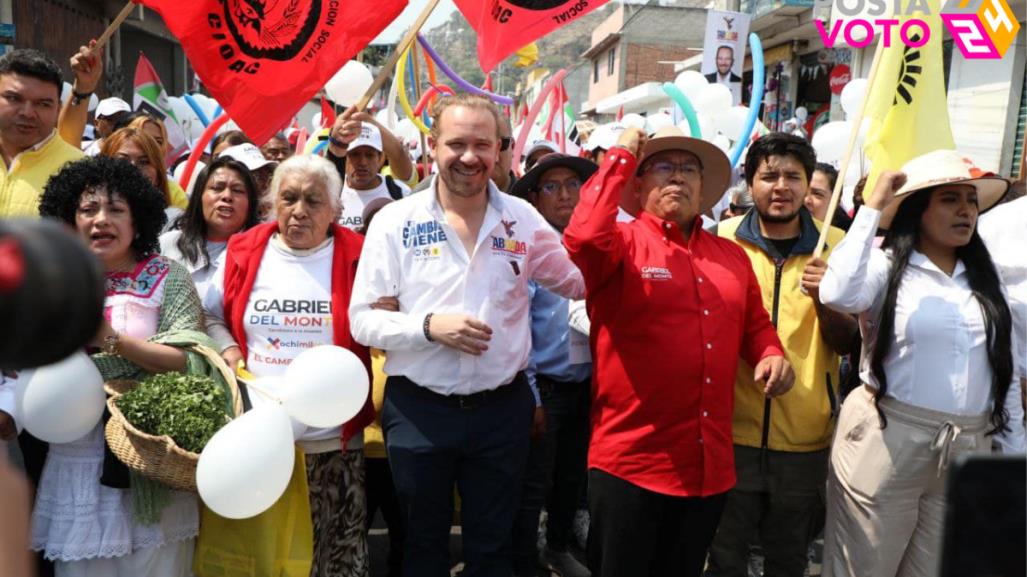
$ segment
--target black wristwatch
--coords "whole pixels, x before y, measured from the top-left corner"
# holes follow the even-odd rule
[[[72,93],[71,104],[74,106],[78,106],[84,101],[88,101],[91,96],[92,96],[93,92],[81,93],[73,90]]]

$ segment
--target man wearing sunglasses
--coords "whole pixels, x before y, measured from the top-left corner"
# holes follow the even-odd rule
[[[571,301],[531,281],[528,285],[530,300],[531,341],[530,364],[525,372],[537,395],[535,412],[541,411],[543,426],[531,443],[519,509],[513,529],[513,567],[516,576],[538,575],[538,564],[564,577],[587,577],[590,573],[569,551],[573,523],[586,468],[590,396],[591,358],[589,353],[587,327],[571,325]],[[561,233],[565,229],[578,202],[582,184],[599,168],[588,159],[553,153],[541,158],[516,184],[510,193],[530,201],[552,227]],[[546,548],[540,553],[536,547],[540,512],[544,505],[548,509]]]
[[[700,576],[729,490],[735,483],[731,409],[739,357],[755,366],[755,380],[761,394],[772,397],[788,392],[794,377],[763,304],[759,287],[746,254],[735,244],[703,230],[700,217],[720,200],[730,180],[730,164],[725,154],[712,144],[686,136],[676,127],[664,127],[648,139],[639,128],[626,128],[594,176],[583,185],[579,202],[564,233],[564,244],[585,278],[594,365],[588,479],[591,523],[587,557],[593,576],[653,575]],[[625,186],[633,186],[643,211],[631,223],[617,223],[618,202]]]

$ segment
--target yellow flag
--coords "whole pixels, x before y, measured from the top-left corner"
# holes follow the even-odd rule
[[[949,119],[944,81],[943,46],[943,32],[939,0],[927,0],[931,14],[916,13],[910,16],[895,15],[900,24],[891,27],[890,46],[878,48],[884,50],[873,85],[869,87],[864,115],[870,124],[863,151],[873,164],[863,193],[869,195],[881,171],[898,169],[910,159],[938,149],[955,149]],[[909,39],[915,44],[927,38],[926,43],[919,47],[907,46],[900,36],[900,25],[911,18],[916,18],[926,22],[928,30],[916,25],[909,26]]]
[[[539,52],[538,48],[535,42],[532,42],[516,51],[515,54],[518,58],[514,65],[515,67],[522,68],[530,67],[538,60]]]

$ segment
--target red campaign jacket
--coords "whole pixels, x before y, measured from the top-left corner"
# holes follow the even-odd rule
[[[751,263],[740,247],[703,230],[697,217],[687,244],[677,225],[644,212],[632,223],[616,223],[620,192],[633,176],[638,162],[628,150],[612,148],[600,168],[582,188],[580,200],[564,233],[564,245],[584,275],[591,326],[590,341],[594,364],[589,465],[649,490],[672,496],[707,496],[725,492],[735,484],[732,433],[734,384],[739,356],[754,366],[764,357],[782,354],[782,346],[766,312]]]
[[[244,328],[244,314],[267,245],[273,233],[277,231],[278,223],[265,223],[230,238],[224,265],[224,315],[230,331],[242,350],[243,357],[247,359],[247,340]],[[334,237],[334,251],[332,265],[331,304],[332,310],[333,344],[350,350],[364,363],[370,379],[371,366],[369,349],[352,339],[348,315],[348,310],[354,277],[364,238],[345,228],[333,223],[331,230]],[[342,427],[342,442],[344,447],[349,439],[361,431],[374,420],[375,413],[370,393],[360,412]]]

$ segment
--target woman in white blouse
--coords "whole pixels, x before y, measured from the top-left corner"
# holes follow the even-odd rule
[[[912,160],[899,172],[885,171],[846,236],[832,252],[819,290],[822,303],[839,311],[859,314],[864,346],[861,376],[865,386],[852,392],[842,407],[831,456],[824,566],[824,577],[860,576],[877,577],[934,575],[938,572],[944,516],[945,468],[958,453],[990,452],[992,434],[1005,451],[1024,452],[1024,433],[1018,381],[1013,381],[1013,354],[1010,310],[996,269],[976,230],[977,216],[999,201],[1009,186],[1003,178],[975,178],[972,165],[954,151],[937,150]],[[877,226],[889,229],[881,250],[872,247]]]

